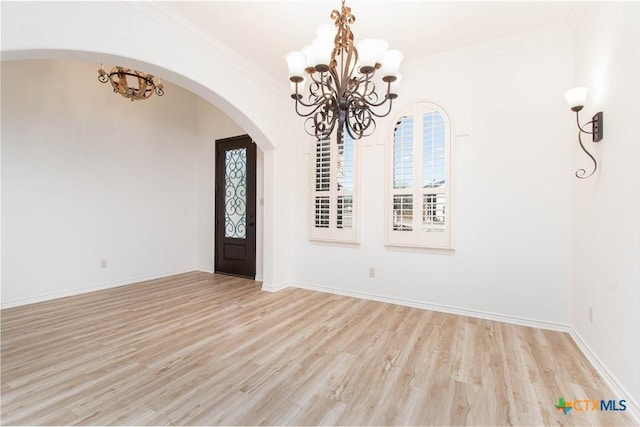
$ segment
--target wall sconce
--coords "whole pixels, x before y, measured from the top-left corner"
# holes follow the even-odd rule
[[[578,135],[579,143],[583,151],[590,157],[594,164],[594,169],[588,176],[585,169],[578,169],[575,174],[577,178],[584,179],[593,175],[596,171],[598,166],[595,158],[587,150],[584,145],[581,137],[582,133],[591,134],[593,142],[598,142],[602,140],[603,136],[603,113],[599,112],[594,115],[590,121],[581,126],[579,118],[579,111],[582,110],[585,104],[588,88],[586,87],[576,87],[566,92],[564,95],[571,110],[575,112],[577,123],[579,130]],[[585,129],[586,126],[591,124],[591,131]]]

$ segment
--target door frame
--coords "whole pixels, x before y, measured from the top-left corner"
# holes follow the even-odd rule
[[[228,138],[219,139],[215,141],[215,162],[214,219],[214,269],[215,273],[245,277],[255,280],[256,270],[257,213],[257,184],[256,180],[257,168],[257,151],[256,144],[249,135],[245,134]],[[225,170],[224,157],[219,156],[224,151],[235,148],[247,148],[247,196],[246,200],[247,204],[246,234],[247,238],[247,256],[248,270],[239,275],[237,272],[221,271],[221,259],[224,242],[232,239],[225,237],[224,228],[224,174]],[[220,148],[222,143],[227,145],[224,149]]]

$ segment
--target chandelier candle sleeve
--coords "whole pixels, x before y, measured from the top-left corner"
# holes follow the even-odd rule
[[[292,52],[286,55],[286,59],[288,64],[290,80],[293,82],[297,81],[301,81],[303,77],[306,63],[306,59],[304,54],[300,52]],[[300,79],[293,79],[298,78]]]
[[[296,99],[298,97],[302,95],[297,95],[298,92],[304,92],[304,88],[305,86],[306,80],[303,79],[302,81],[298,82],[294,82],[290,81],[290,90],[292,98]]]
[[[403,76],[400,72],[394,81],[390,83],[390,97],[396,98],[400,84],[402,80]]]
[[[343,0],[341,9],[332,11],[330,16],[335,25],[321,25],[316,32],[317,37],[300,51],[287,53],[286,60],[288,65],[291,94],[297,114],[305,118],[305,131],[320,140],[330,137],[336,128],[339,142],[345,130],[353,140],[371,135],[376,129],[375,119],[387,116],[391,110],[393,100],[398,97],[399,72],[403,54],[396,50],[387,50],[388,42],[378,39],[364,39],[356,45],[351,26],[355,21],[355,17]]]
[[[384,55],[381,72],[384,77],[397,77],[402,59],[403,59],[403,55],[400,51],[396,50],[388,50]]]

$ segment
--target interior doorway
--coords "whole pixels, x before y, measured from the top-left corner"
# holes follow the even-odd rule
[[[248,135],[216,140],[215,233],[215,272],[234,275],[255,279],[256,269],[256,146]]]

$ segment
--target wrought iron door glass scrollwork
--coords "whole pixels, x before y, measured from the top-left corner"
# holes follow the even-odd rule
[[[247,216],[247,153],[245,148],[239,148],[226,151],[225,156],[225,180],[224,184],[225,194],[225,207],[224,211],[225,227],[225,237],[242,239],[246,238]]]

